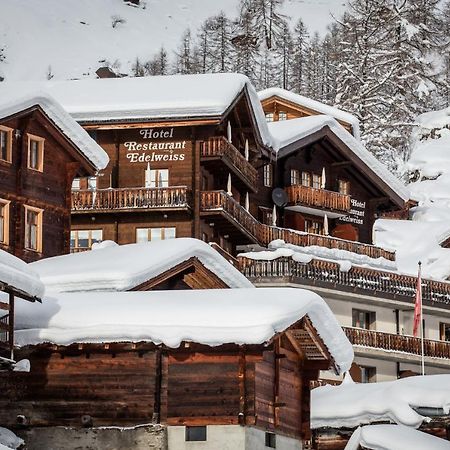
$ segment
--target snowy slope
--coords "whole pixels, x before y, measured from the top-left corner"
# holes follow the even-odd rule
[[[95,77],[95,71],[107,61],[112,64],[117,60],[119,71],[128,73],[136,58],[147,60],[164,45],[170,57],[178,47],[182,33],[189,27],[194,30],[208,17],[224,10],[230,17],[236,15],[239,0],[223,0],[219,2],[211,0],[143,0],[145,8],[129,6],[120,0],[0,0],[0,46],[5,48],[6,61],[0,65],[0,75],[9,80],[44,80],[50,70],[55,79],[66,79],[86,77]],[[331,22],[330,10],[338,14],[343,11],[344,0],[286,0],[284,11],[295,19],[301,16],[312,29],[324,32],[327,24]],[[125,20],[113,28],[114,18]]]

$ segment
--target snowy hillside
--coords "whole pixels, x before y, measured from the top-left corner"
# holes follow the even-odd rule
[[[238,0],[224,0],[220,2],[209,0],[143,0],[138,8],[120,0],[0,0],[0,56],[2,48],[4,61],[0,63],[0,76],[8,80],[40,80],[48,78],[65,79],[95,76],[95,71],[107,63],[114,66],[120,72],[129,73],[138,56],[142,60],[149,60],[162,46],[168,51],[169,60],[179,45],[183,33],[189,26],[194,34],[198,26],[208,17],[219,13],[222,8],[230,17],[237,15]],[[338,15],[344,8],[344,0],[286,0],[283,12],[296,19],[300,17],[314,30],[325,31],[326,26],[332,19],[330,11]]]

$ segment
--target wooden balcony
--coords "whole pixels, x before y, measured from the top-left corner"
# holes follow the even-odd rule
[[[127,188],[72,191],[72,213],[83,213],[87,211],[105,212],[116,211],[121,211],[144,210],[148,209],[155,210],[176,210],[187,209],[189,206],[189,193],[187,187],[180,187],[150,188]]]
[[[205,191],[201,193],[201,209],[203,213],[212,213],[213,212],[225,214],[231,222],[233,222],[241,228],[243,233],[247,234],[250,238],[250,241],[265,246],[275,239],[281,239],[288,243],[304,247],[307,246],[318,246],[349,251],[354,253],[363,254],[375,258],[383,257],[390,260],[395,260],[395,253],[387,251],[378,247],[357,242],[340,239],[334,237],[301,232],[297,232],[287,229],[265,225],[256,219],[236,201],[224,191]]]
[[[213,137],[200,143],[200,153],[202,161],[212,163],[215,161],[223,161],[228,167],[251,191],[255,192],[257,189],[258,175],[257,171],[233,145],[227,141],[225,137],[220,136],[218,137]],[[220,171],[220,166],[215,168]]]
[[[289,201],[289,206],[300,206],[322,210],[320,211],[326,210],[340,214],[344,214],[349,212],[351,208],[351,196],[336,192],[299,185],[293,185],[286,188]]]
[[[409,336],[393,334],[370,330],[347,327],[342,327],[345,333],[352,344],[361,346],[390,351],[407,353],[415,355],[421,355],[421,342],[420,338]],[[430,340],[424,338],[424,355],[430,357],[450,359],[450,342]]]
[[[355,293],[363,295],[402,301],[408,304],[413,308],[417,281],[417,277],[359,267],[353,267],[347,272],[341,271],[337,263],[314,259],[309,263],[296,262],[291,258],[283,257],[270,261],[260,261],[239,257],[240,271],[252,281],[258,284],[281,282],[289,282],[302,285],[317,286]],[[432,306],[450,309],[450,282],[422,279],[422,296],[424,305]]]

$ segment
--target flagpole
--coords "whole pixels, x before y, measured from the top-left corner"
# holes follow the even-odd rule
[[[420,315],[421,337],[421,362],[422,376],[426,375],[425,374],[424,350],[424,332],[423,321],[424,323],[423,316],[423,310],[422,291],[422,287],[420,283]],[[419,266],[419,280],[421,280],[421,264],[420,260],[418,264]]]

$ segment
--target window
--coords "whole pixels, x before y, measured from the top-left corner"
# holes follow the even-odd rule
[[[296,185],[300,184],[300,174],[299,170],[295,169],[291,169],[290,173],[291,185]]]
[[[80,180],[81,182],[80,178],[75,178],[72,183],[72,190],[80,190]]]
[[[42,220],[43,210],[26,206],[25,207],[25,249],[32,250],[38,252],[42,252]]]
[[[8,162],[11,162],[12,158],[12,129],[0,125],[0,160]]]
[[[91,190],[96,190],[97,188],[97,177],[88,177],[88,189]]]
[[[274,120],[274,114],[272,113],[266,113],[265,118],[266,116],[266,122],[273,122]]]
[[[176,237],[176,227],[167,227],[165,228],[136,228],[136,242],[138,243],[159,240],[172,239]]]
[[[338,181],[338,191],[339,193],[349,195],[350,193],[350,185],[349,181],[340,179]]]
[[[361,382],[364,383],[368,383],[375,382],[376,380],[376,368],[374,367],[360,366],[361,372]]]
[[[7,245],[9,244],[9,208],[10,202],[5,200],[0,200],[0,243]]]
[[[440,323],[440,338],[442,341],[446,341],[450,342],[450,324],[448,323]]]
[[[276,448],[276,436],[275,434],[270,432],[266,432],[265,435],[265,446],[271,448]]]
[[[317,174],[312,174],[312,187],[316,189],[320,189],[321,187],[321,176]]]
[[[287,120],[287,113],[284,111],[279,111],[278,116],[278,120],[281,121]]]
[[[366,311],[357,309],[352,309],[352,327],[367,329],[367,330],[374,329],[375,319],[376,319],[375,312]]]
[[[39,171],[43,172],[44,141],[43,138],[31,135],[28,135],[28,168]]]
[[[168,187],[169,185],[169,170],[167,169],[151,169],[150,172],[150,180],[146,180],[145,183],[145,187],[147,188],[162,187]]]
[[[301,183],[303,186],[311,186],[311,174],[308,172],[302,172],[302,176]]]
[[[103,238],[103,229],[98,229],[96,230],[72,230],[70,238],[70,245],[71,249],[75,251],[80,250],[86,250],[91,249],[92,245],[96,243],[102,242]]]
[[[305,231],[309,233],[318,234],[323,234],[323,224],[324,223],[307,219],[305,221]]]
[[[206,426],[186,426],[185,433],[185,441],[206,441],[207,439],[207,430]]]
[[[264,186],[269,187],[273,186],[272,185],[272,167],[270,164],[266,164],[264,167]]]

